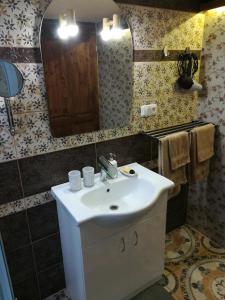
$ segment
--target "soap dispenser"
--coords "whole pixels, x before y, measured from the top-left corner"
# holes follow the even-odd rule
[[[117,168],[118,166],[116,159],[116,155],[112,153],[109,154],[110,158],[109,156],[109,161],[113,166]]]

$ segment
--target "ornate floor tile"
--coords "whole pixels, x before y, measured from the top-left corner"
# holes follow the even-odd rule
[[[199,232],[189,226],[183,226],[168,234],[166,238],[165,262],[165,270],[162,278],[159,284],[163,286],[171,295],[176,300],[225,300],[225,249],[220,247]],[[60,292],[44,300],[69,300],[64,291],[60,291]]]
[[[182,227],[182,228],[177,229],[167,235],[166,240],[166,263],[173,262],[177,262],[182,261],[192,256],[195,250],[196,244],[195,238],[193,234],[190,229],[186,227]]]
[[[174,299],[179,300],[225,300],[225,249],[220,247],[199,232],[189,226],[182,226],[167,235],[166,242],[166,265],[163,278],[164,280],[164,288],[171,293]]]
[[[225,259],[210,258],[210,259],[200,261],[188,269],[186,273],[184,269],[184,273],[185,275],[182,284],[184,292],[189,299],[194,300],[198,300],[225,299]]]

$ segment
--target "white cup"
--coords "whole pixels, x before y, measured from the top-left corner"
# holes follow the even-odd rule
[[[82,169],[83,177],[84,186],[86,187],[90,187],[94,186],[94,168],[92,167],[87,166]]]
[[[72,170],[74,171],[70,171],[68,174],[70,186],[70,189],[73,191],[77,191],[81,190],[81,172],[77,170]]]

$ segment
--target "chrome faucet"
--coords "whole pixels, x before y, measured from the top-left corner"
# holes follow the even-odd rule
[[[100,156],[98,159],[99,166],[101,167],[101,178],[100,176],[101,181],[106,181],[107,179],[107,177],[113,179],[117,178],[118,176],[118,172],[117,167],[113,166],[110,162],[110,161],[105,158],[104,156]]]

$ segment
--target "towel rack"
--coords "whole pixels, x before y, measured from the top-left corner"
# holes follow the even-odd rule
[[[209,124],[213,124],[210,122],[205,122],[200,120],[196,120],[189,123],[184,124],[170,127],[161,129],[144,132],[141,133],[145,135],[145,136],[158,140],[170,134],[182,131],[186,131],[188,132],[194,128],[196,127],[203,126]]]

